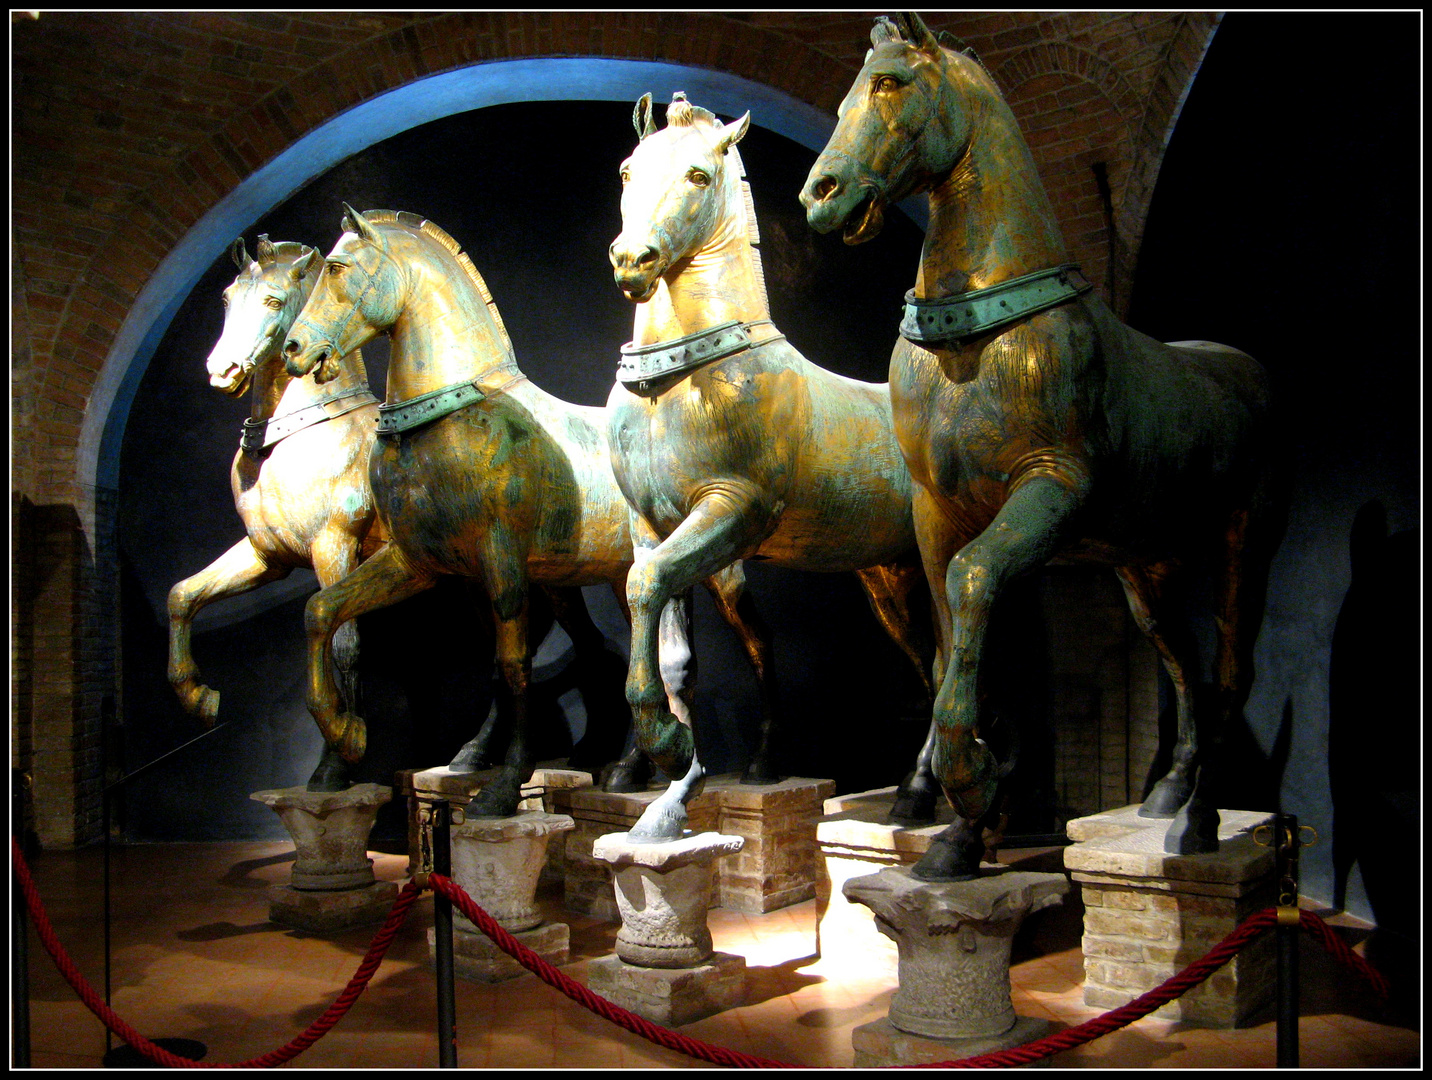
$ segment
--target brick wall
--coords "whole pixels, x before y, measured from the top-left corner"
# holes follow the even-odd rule
[[[585,55],[659,60],[714,69],[770,85],[832,115],[868,48],[870,16],[861,13],[547,12],[543,13],[219,12],[12,12],[12,345],[13,489],[28,501],[12,558],[31,579],[25,601],[14,602],[12,760],[36,772],[35,805],[49,843],[77,842],[93,835],[99,708],[113,692],[112,548],[107,536],[110,497],[79,472],[76,449],[90,398],[116,336],[146,281],[185,232],[245,177],[315,127],[365,100],[438,72],[509,57]],[[1127,277],[1134,263],[1154,177],[1176,112],[1217,20],[1202,13],[999,13],[938,13],[929,21],[974,45],[1037,140],[1067,238],[1096,281],[1108,243],[1089,168],[1096,159],[1108,165],[1118,230],[1117,275]]]

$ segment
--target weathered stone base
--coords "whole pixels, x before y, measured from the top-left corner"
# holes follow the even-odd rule
[[[594,786],[554,791],[555,812],[571,816],[575,827],[565,835],[564,904],[568,910],[616,922],[621,918],[614,892],[612,864],[592,856],[593,845],[603,836],[613,833],[628,833],[646,808],[667,788],[663,782],[643,792],[622,794],[605,792]],[[696,833],[715,831],[719,810],[719,797],[709,787],[688,804],[688,828]],[[711,905],[718,900],[713,883]]]
[[[1065,849],[1065,864],[1081,887],[1085,909],[1083,947],[1086,979],[1083,996],[1085,1004],[1105,1010],[1121,1006],[1180,972],[1232,932],[1247,916],[1276,903],[1272,848],[1255,844],[1250,831],[1270,819],[1270,814],[1220,810],[1219,852],[1186,856],[1164,853],[1161,843],[1170,821],[1138,817],[1135,805],[1069,822],[1068,833],[1077,842]],[[1217,1028],[1235,1028],[1252,1020],[1275,1000],[1276,950],[1273,936],[1265,933],[1197,987],[1152,1013],[1155,1017]]]
[[[823,874],[815,835],[825,799],[834,792],[834,781],[794,777],[768,785],[742,785],[737,774],[708,777],[704,790],[688,806],[688,828],[695,833],[712,831],[744,838],[743,852],[718,863],[710,905],[758,915],[802,902],[817,896]],[[564,884],[565,904],[570,910],[615,921],[619,917],[613,893],[611,866],[591,857],[592,845],[604,834],[629,832],[647,806],[667,788],[662,782],[641,793],[611,794],[592,786],[552,791],[550,811],[571,816],[577,825],[565,838]]]
[[[854,1028],[851,1039],[855,1050],[854,1067],[863,1068],[913,1066],[959,1060],[1023,1045],[1042,1038],[1054,1028],[1050,1020],[1018,1016],[1013,1027],[1003,1035],[979,1038],[956,1038],[942,1039],[908,1033],[896,1028],[887,1017]],[[1042,1067],[1049,1065],[1049,1057],[1025,1067]]]
[[[455,924],[453,936],[454,972],[458,977],[484,983],[498,983],[525,974],[528,970],[507,954],[482,933],[465,930]],[[567,924],[549,922],[532,929],[514,933],[513,937],[549,963],[557,967],[568,963],[570,956],[570,932]],[[429,927],[427,933],[430,962],[435,956],[435,928]]]
[[[355,889],[317,891],[296,889],[288,885],[273,885],[268,888],[270,921],[314,933],[333,933],[361,926],[382,922],[390,912],[398,896],[399,888],[395,882],[376,881]]]
[[[655,1023],[670,1027],[680,1026],[745,1004],[745,959],[717,951],[704,963],[693,968],[671,969],[641,967],[627,963],[614,955],[595,959],[588,964],[588,988],[610,1001]]]

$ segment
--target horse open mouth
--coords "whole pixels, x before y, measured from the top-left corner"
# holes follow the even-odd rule
[[[210,374],[210,385],[229,396],[241,396],[248,387],[251,381],[252,370],[233,363],[227,370],[220,374]]]
[[[313,374],[315,381],[321,383],[326,381],[325,367],[332,354],[332,347],[330,343],[322,341],[310,345],[306,348],[299,348],[298,342],[291,340],[284,349],[287,355],[286,367],[290,375],[297,377]]]
[[[617,270],[614,274],[616,283],[628,300],[634,303],[641,303],[650,300],[656,291],[660,280],[660,274],[633,273]]]
[[[876,237],[883,227],[883,213],[885,201],[881,194],[873,188],[867,188],[864,198],[857,204],[848,217],[842,235],[844,242],[848,245],[858,245]]]

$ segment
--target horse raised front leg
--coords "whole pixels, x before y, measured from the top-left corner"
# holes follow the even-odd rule
[[[433,575],[414,572],[395,545],[390,543],[336,584],[323,589],[310,598],[305,610],[305,627],[308,643],[308,706],[326,742],[351,764],[361,759],[366,748],[366,730],[363,720],[344,706],[334,672],[331,643],[338,626],[362,614],[396,603],[433,586]]]
[[[191,651],[192,624],[199,611],[216,600],[240,594],[284,577],[289,573],[289,567],[269,563],[246,537],[237,543],[202,571],[175,584],[168,595],[168,611],[170,620],[168,677],[186,712],[198,718],[208,727],[216,721],[220,697],[219,693],[200,682],[198,668]]]
[[[647,554],[654,536],[648,526],[633,514],[633,535],[637,559],[628,577],[628,596],[632,617],[632,649],[627,682],[627,699],[632,708],[638,744],[668,776],[679,777],[644,813],[629,834],[634,841],[657,842],[679,838],[687,820],[686,804],[699,790],[704,774],[698,762],[693,727],[674,712],[682,707],[677,694],[669,700],[660,655],[666,647],[668,676],[675,668],[674,649],[685,647],[681,613],[668,605],[701,581],[726,568],[769,531],[770,522],[757,508],[755,495],[738,485],[728,484],[701,499],[674,532]]]
[[[933,841],[926,855],[912,867],[912,873],[925,880],[963,880],[977,875],[983,849],[982,824],[998,813],[997,795],[1002,772],[980,736],[978,680],[990,613],[1006,583],[1046,563],[1059,549],[1070,518],[1079,505],[1083,485],[1040,474],[1027,480],[1014,491],[989,526],[952,558],[946,573],[946,592],[952,613],[949,657],[933,713],[938,730],[933,763],[934,771],[959,817]]]

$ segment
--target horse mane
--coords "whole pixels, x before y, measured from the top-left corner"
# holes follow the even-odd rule
[[[485,281],[459,243],[432,221],[406,211],[398,212],[387,210],[371,210],[363,212],[364,219],[374,224],[396,224],[420,233],[435,241],[451,254],[467,275],[482,297],[510,356],[514,350],[500,312]]]

